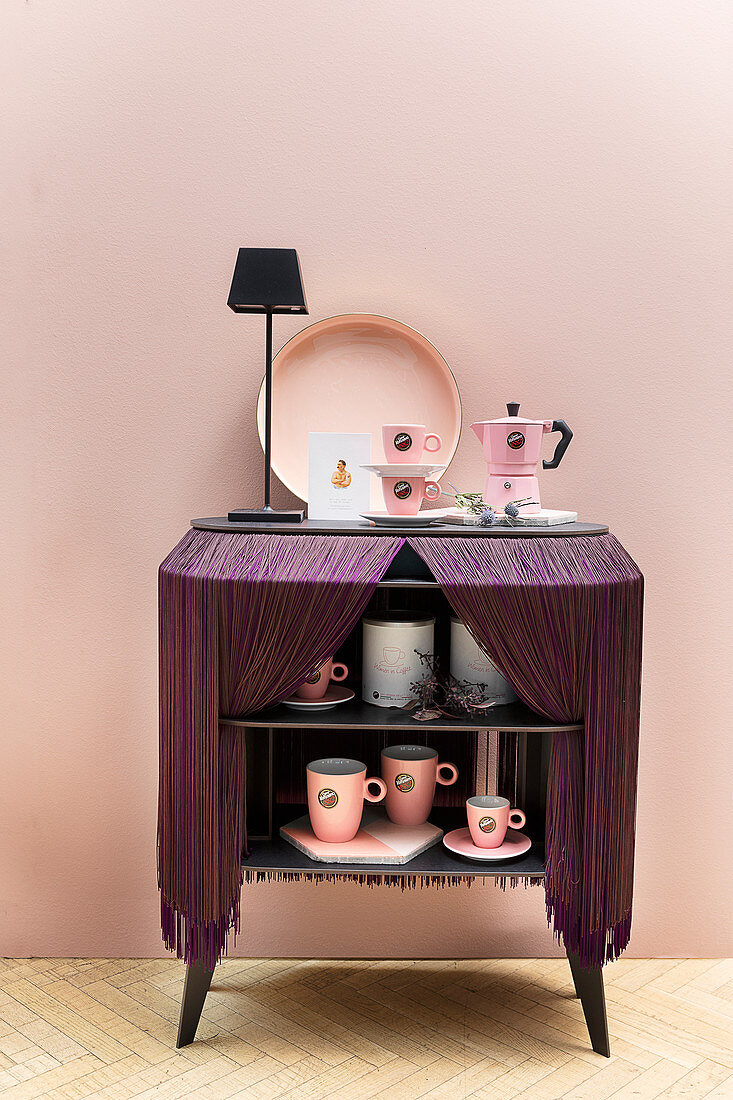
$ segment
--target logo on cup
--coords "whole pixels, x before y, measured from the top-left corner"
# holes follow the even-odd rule
[[[412,444],[412,438],[407,432],[400,432],[394,437],[393,444],[396,450],[402,452],[408,450]]]
[[[397,790],[403,793],[407,793],[413,789],[415,784],[414,778],[410,775],[406,773],[401,773],[396,776],[394,781]]]
[[[321,677],[321,673],[320,670],[316,670],[305,682],[308,684],[317,684]]]
[[[496,827],[496,820],[489,816],[485,816],[479,820],[479,827],[483,832],[490,833],[494,831]]]
[[[507,444],[512,449],[519,449],[523,447],[525,443],[525,437],[520,431],[514,431],[509,434],[507,438]]]
[[[319,802],[323,808],[328,809],[335,807],[338,802],[338,795],[333,789],[325,788],[319,791],[318,796]]]
[[[411,494],[412,488],[409,482],[405,481],[397,481],[393,489],[394,494],[398,499],[403,500],[407,499]]]

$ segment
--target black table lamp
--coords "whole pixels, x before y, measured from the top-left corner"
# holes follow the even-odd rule
[[[258,313],[266,315],[265,398],[265,462],[264,505],[263,509],[237,509],[228,513],[228,519],[233,522],[255,523],[286,522],[300,523],[304,515],[302,510],[273,510],[270,504],[272,389],[272,314],[308,314],[297,253],[295,249],[265,248],[239,248],[228,301],[229,308],[238,313]]]

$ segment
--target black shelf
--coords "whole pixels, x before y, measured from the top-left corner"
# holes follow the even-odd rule
[[[263,533],[285,535],[296,534],[363,535],[402,537],[423,536],[485,538],[550,538],[608,534],[608,525],[591,522],[577,522],[544,527],[519,526],[515,527],[496,526],[489,528],[443,522],[437,522],[432,526],[421,528],[409,526],[382,527],[365,520],[353,521],[304,520],[300,523],[248,523],[230,522],[226,516],[191,519],[190,524],[193,528],[228,533]]]
[[[448,730],[457,732],[491,730],[507,732],[549,733],[582,729],[582,723],[560,723],[538,716],[522,703],[493,707],[481,712],[480,717],[455,719],[441,718],[419,723],[409,713],[398,708],[383,708],[366,703],[357,697],[353,700],[328,710],[312,711],[293,710],[281,704],[273,708],[255,713],[241,719],[219,719],[234,725],[258,728],[316,729],[408,730],[413,731]]]
[[[417,856],[409,862],[402,865],[323,863],[313,860],[277,835],[272,839],[250,840],[250,857],[242,860],[242,867],[248,871],[298,873],[305,876],[332,875],[348,878],[357,875],[405,876],[409,875],[478,877],[518,876],[539,879],[544,877],[545,867],[541,842],[535,842],[529,852],[517,859],[489,864],[464,859],[448,851],[441,842]],[[465,811],[444,809],[433,811],[429,819],[446,831],[466,825]],[[293,806],[280,818],[283,824],[296,819],[305,812],[305,807]]]

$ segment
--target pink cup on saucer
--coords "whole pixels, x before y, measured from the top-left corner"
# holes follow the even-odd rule
[[[469,828],[473,844],[480,848],[490,849],[500,847],[504,842],[508,826],[520,829],[526,824],[526,815],[520,810],[510,808],[510,801],[504,797],[483,795],[469,798],[466,804]]]
[[[421,463],[424,449],[433,454],[442,447],[442,439],[438,434],[428,432],[425,425],[417,424],[387,424],[382,426],[382,439],[387,463]]]
[[[328,659],[319,669],[315,669],[309,678],[296,690],[295,695],[303,699],[313,701],[321,699],[325,694],[331,680],[338,682],[343,681],[348,675],[348,667],[341,663],[334,663],[332,659]]]
[[[324,758],[308,763],[307,768],[307,786],[308,808],[311,825],[317,838],[327,843],[344,843],[354,839],[359,829],[362,816],[364,800],[375,803],[383,800],[386,794],[386,785],[381,778],[366,778],[366,764],[349,758]],[[376,785],[380,792],[376,795],[371,795],[369,785]]]
[[[401,477],[382,477],[381,481],[386,510],[391,515],[417,515],[423,500],[437,500],[441,494],[440,486],[435,481],[429,480],[422,476],[403,476]]]

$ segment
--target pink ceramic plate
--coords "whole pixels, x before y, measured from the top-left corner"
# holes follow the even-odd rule
[[[461,428],[460,394],[450,368],[434,346],[417,331],[398,321],[370,314],[348,314],[325,319],[302,330],[283,347],[273,361],[272,468],[279,479],[302,500],[307,501],[308,432],[359,432],[372,434],[372,460],[384,461],[381,437],[382,423],[423,423],[443,439],[443,447],[429,455],[429,463],[447,466],[456,452]],[[264,380],[258,397],[257,418],[260,441],[264,441]],[[372,508],[384,507],[379,483],[373,478]]]
[[[443,842],[446,848],[452,852],[467,858],[483,862],[492,862],[515,858],[527,852],[531,846],[531,841],[526,835],[517,830],[508,827],[504,842],[500,847],[492,849],[484,849],[474,845],[468,827],[464,827],[447,833],[443,838]]]

